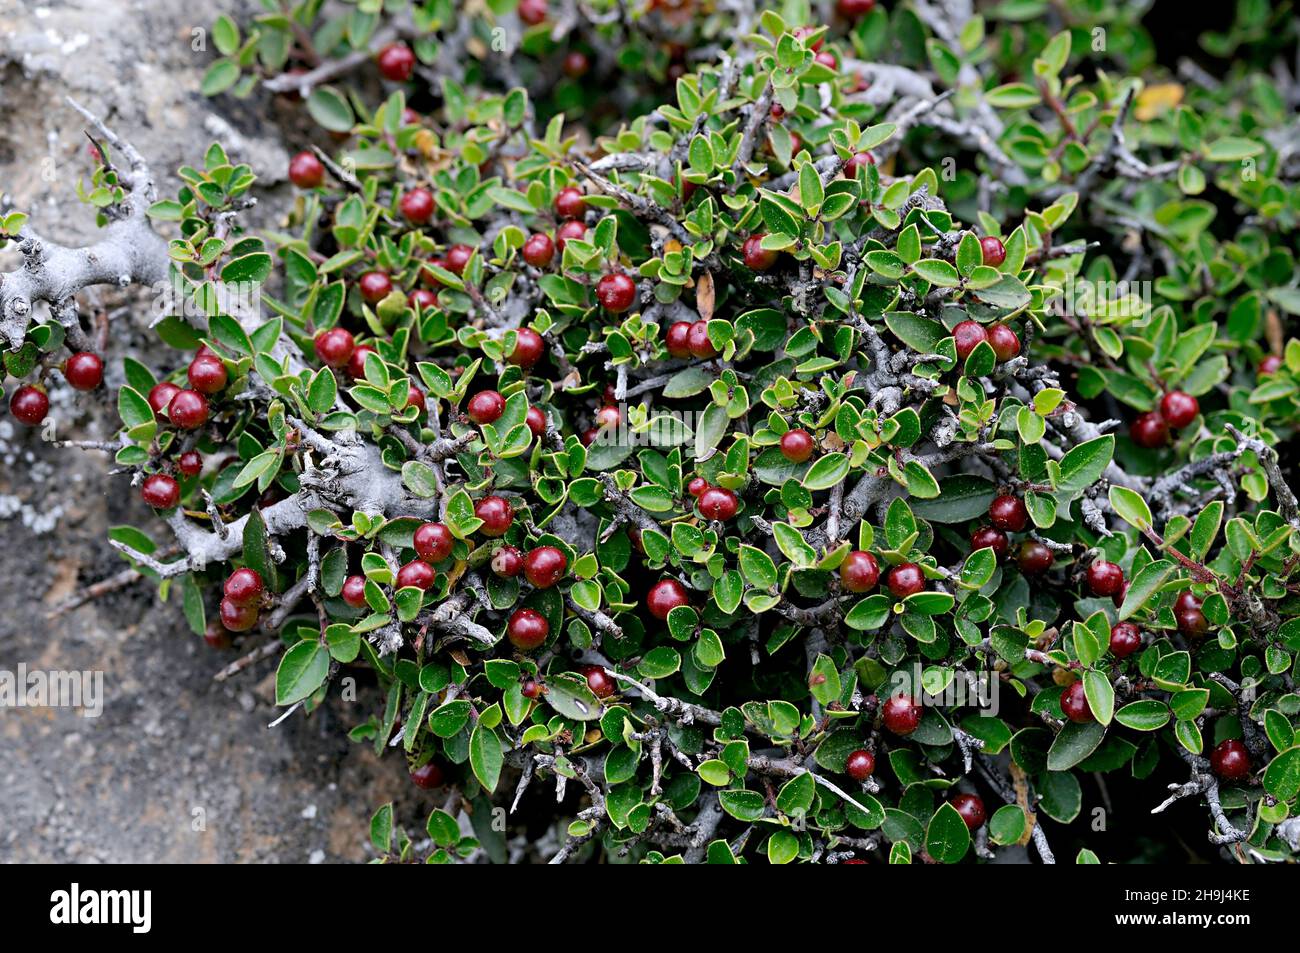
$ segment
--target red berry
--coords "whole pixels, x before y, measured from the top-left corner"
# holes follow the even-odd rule
[[[152,474],[145,479],[141,488],[141,497],[147,505],[157,510],[164,510],[173,508],[178,504],[180,496],[180,488],[175,478],[162,474]]]
[[[988,341],[1000,363],[1011,360],[1019,354],[1021,349],[1020,339],[1013,329],[1004,324],[996,324],[987,329]]]
[[[529,583],[540,589],[550,588],[560,581],[567,569],[567,557],[560,549],[550,546],[543,546],[529,551],[524,560],[524,574]]]
[[[562,219],[577,219],[582,217],[587,209],[584,195],[581,190],[576,187],[571,186],[563,189],[556,195],[554,202],[555,213]]]
[[[405,218],[414,224],[420,225],[429,221],[433,215],[435,206],[432,194],[427,188],[419,187],[404,193],[399,203],[400,211]]]
[[[530,26],[536,26],[545,21],[548,10],[547,0],[520,0],[517,10],[517,14],[522,22]]]
[[[439,788],[444,784],[444,773],[436,764],[430,762],[408,772],[412,782],[421,788],[427,790]]]
[[[165,381],[157,384],[150,390],[147,400],[157,416],[165,413],[171,401],[181,389],[177,384]]]
[[[1026,506],[1020,498],[1009,495],[1000,495],[990,504],[989,511],[990,520],[996,528],[1014,532],[1022,532],[1028,524],[1028,514]]]
[[[210,648],[217,649],[225,649],[231,646],[231,634],[218,619],[210,619],[206,625],[203,637],[206,645]]]
[[[702,493],[698,500],[698,506],[701,513],[709,520],[726,521],[735,516],[738,506],[738,499],[735,493],[728,489],[720,487],[711,487]]]
[[[260,611],[256,605],[241,605],[236,603],[228,598],[222,598],[219,607],[220,622],[228,631],[235,632],[247,631],[255,625]]]
[[[425,522],[416,529],[413,535],[413,547],[421,560],[431,564],[442,562],[451,554],[455,540],[447,526],[439,522]]]
[[[448,249],[446,255],[446,269],[457,275],[462,275],[465,268],[475,252],[473,247],[463,244],[455,244]]]
[[[366,355],[378,353],[371,345],[359,345],[354,350],[348,362],[347,368],[349,375],[355,379],[362,379],[365,375]]]
[[[636,294],[636,286],[632,279],[623,273],[612,273],[602,277],[597,284],[596,293],[597,300],[607,310],[616,315],[626,311],[633,305]]]
[[[514,511],[510,503],[503,497],[493,495],[482,498],[475,506],[474,512],[476,517],[484,522],[479,528],[479,533],[492,539],[504,535],[509,529],[513,522]]]
[[[35,426],[41,423],[47,415],[49,408],[49,398],[43,390],[33,385],[23,385],[15,390],[10,400],[10,412],[18,421],[29,426]]]
[[[870,13],[875,8],[875,0],[837,0],[837,12],[846,19],[857,19]]]
[[[1118,659],[1124,659],[1136,652],[1142,646],[1142,638],[1141,633],[1137,625],[1131,622],[1121,622],[1112,627],[1109,642],[1110,652]]]
[[[547,426],[547,418],[545,413],[538,407],[534,406],[530,406],[526,416],[526,424],[535,438],[539,438],[545,433]]]
[[[691,479],[687,485],[687,491],[689,495],[698,499],[710,486],[704,478],[698,476]]]
[[[805,429],[792,429],[782,435],[779,443],[780,451],[787,460],[796,463],[801,463],[807,461],[813,453],[814,444],[812,436]]]
[[[601,431],[595,426],[584,431],[580,436],[581,443],[586,447],[590,447],[600,436]]]
[[[1205,636],[1208,630],[1208,622],[1201,609],[1188,609],[1174,612],[1178,630],[1185,638],[1197,640]]]
[[[876,160],[873,154],[868,151],[854,153],[845,163],[844,168],[844,174],[850,178],[856,177],[858,168],[864,168],[870,165],[876,165]]]
[[[1168,426],[1163,418],[1155,412],[1148,412],[1140,415],[1133,421],[1130,432],[1131,438],[1135,444],[1142,448],[1153,449],[1164,446],[1168,440]]]
[[[865,781],[873,774],[875,761],[873,756],[870,752],[863,749],[859,749],[850,753],[847,758],[845,771],[853,780],[861,782]]]
[[[1050,569],[1054,560],[1053,553],[1045,544],[1032,540],[1027,540],[1021,545],[1018,555],[1018,564],[1023,573],[1030,575],[1037,575],[1045,572]]]
[[[576,79],[585,75],[590,70],[590,59],[584,52],[575,50],[567,53],[562,62],[562,69],[566,76]]]
[[[666,620],[672,609],[689,604],[688,596],[683,586],[675,579],[668,578],[659,581],[649,591],[646,598],[646,605],[651,615],[661,621]]]
[[[689,358],[692,354],[689,341],[692,323],[683,321],[672,323],[665,334],[665,345],[671,357],[678,358]]]
[[[241,606],[254,604],[259,601],[264,590],[263,579],[255,569],[244,567],[235,570],[225,581],[223,590],[226,598],[237,605]]]
[[[371,271],[362,274],[358,281],[359,290],[364,301],[370,304],[376,304],[388,295],[393,289],[391,278],[385,273],[381,271]]]
[[[1252,772],[1250,757],[1245,745],[1239,739],[1228,739],[1223,741],[1214,748],[1210,758],[1212,770],[1223,780],[1238,781],[1246,779]]]
[[[98,355],[91,352],[78,352],[69,357],[64,368],[64,375],[70,385],[76,390],[85,391],[93,390],[99,386],[103,378],[103,361]]]
[[[778,102],[773,102],[770,108],[769,113],[771,119],[779,122],[786,114],[785,108]]]
[[[905,695],[896,695],[889,698],[884,704],[882,711],[883,724],[892,732],[901,736],[910,735],[919,725],[921,714],[921,709],[914,699]]]
[[[556,231],[556,246],[559,251],[563,252],[568,239],[584,239],[587,230],[585,224],[576,219],[563,222]]]
[[[446,270],[448,266],[445,258],[436,256],[427,260],[427,266],[422,266],[420,274],[420,280],[422,284],[430,287],[437,286],[441,287],[445,286],[432,269],[432,267],[437,267]]]
[[[511,644],[521,651],[531,651],[544,643],[549,635],[549,624],[545,617],[535,610],[528,608],[519,608],[510,616],[507,626],[507,637]]]
[[[904,563],[892,568],[887,575],[887,584],[892,594],[898,599],[903,599],[924,590],[926,585],[924,574],[920,567],[914,563]]]
[[[854,550],[847,555],[839,568],[839,572],[842,588],[851,593],[865,593],[877,585],[880,574],[879,565],[873,554],[864,550]]]
[[[538,682],[532,679],[527,679],[521,684],[520,692],[522,696],[531,699],[535,699],[541,695],[541,687]]]
[[[815,62],[826,67],[833,71],[838,69],[838,60],[834,53],[830,51],[822,51],[815,54]]]
[[[403,108],[401,121],[404,126],[419,125],[422,120],[421,114],[410,107]]]
[[[1086,698],[1085,689],[1082,681],[1075,681],[1066,687],[1060,698],[1060,706],[1065,716],[1071,721],[1077,723],[1086,723],[1094,720],[1094,716]]]
[[[1006,255],[1005,246],[999,238],[992,236],[986,236],[980,239],[980,245],[984,266],[997,267],[1005,261]]]
[[[765,235],[761,233],[756,233],[747,238],[743,243],[742,252],[745,265],[753,271],[766,271],[772,267],[779,258],[780,252],[776,250],[764,249],[761,244]]]
[[[820,28],[807,26],[797,27],[792,34],[798,39],[804,40]],[[821,51],[825,38],[824,32],[807,47],[814,51]]]
[[[302,151],[292,157],[289,165],[288,176],[293,185],[301,189],[313,189],[319,187],[323,182],[325,171],[323,163],[311,151]]]
[[[491,562],[491,568],[496,575],[503,578],[512,578],[518,576],[523,567],[523,557],[519,550],[511,546],[502,546],[494,555]]]
[[[417,288],[408,294],[408,303],[418,311],[430,310],[438,306],[439,302],[439,297],[436,293],[426,288]]]
[[[377,63],[380,73],[387,79],[394,82],[406,82],[411,76],[415,66],[415,56],[413,52],[406,44],[398,42],[388,44],[381,49],[377,58]]]
[[[228,373],[223,362],[215,357],[200,356],[195,358],[188,367],[187,376],[190,384],[193,389],[205,395],[215,394],[224,388],[228,380]]]
[[[425,562],[420,559],[415,559],[399,568],[396,578],[396,585],[398,589],[410,587],[426,590],[433,585],[435,578],[435,571]]]
[[[988,335],[984,327],[974,320],[967,320],[961,322],[954,327],[953,332],[958,359],[964,362],[980,343],[987,341]]]
[[[168,415],[172,424],[182,429],[193,430],[203,425],[208,418],[209,411],[208,402],[203,395],[195,391],[186,389],[178,392],[171,401],[168,407]]]
[[[355,342],[352,334],[344,328],[335,327],[319,332],[314,339],[314,346],[317,357],[325,364],[336,369],[347,366],[355,350]]]
[[[535,233],[526,240],[522,249],[522,256],[528,265],[538,268],[543,268],[550,264],[554,256],[556,250],[554,241],[547,235],[543,233]]]
[[[970,831],[974,832],[985,823],[986,818],[985,807],[981,798],[974,794],[968,793],[961,793],[953,797],[949,802],[961,817]]]
[[[363,575],[349,575],[344,581],[341,592],[342,599],[348,606],[359,609],[367,607],[367,602],[365,596],[366,581]]]
[[[594,419],[594,423],[597,428],[604,430],[617,428],[622,421],[622,416],[618,406],[606,406],[598,410]]]
[[[708,323],[702,319],[690,325],[688,336],[688,345],[691,355],[697,358],[704,359],[716,356],[719,352],[710,340],[708,333]]]
[[[1009,550],[1009,541],[1007,535],[1001,530],[991,526],[979,528],[972,536],[971,541],[972,550],[987,548],[991,549],[998,560],[1004,559]]]
[[[194,477],[201,473],[203,465],[203,460],[200,454],[195,451],[188,451],[181,454],[178,460],[178,469],[185,477]]]
[[[544,353],[544,342],[541,336],[534,330],[527,328],[521,328],[517,331],[515,347],[508,358],[508,362],[516,366],[527,369],[535,365]]]
[[[425,393],[411,382],[408,386],[408,395],[406,408],[415,407],[419,409],[417,415],[426,412],[426,400]]]
[[[1124,574],[1122,568],[1115,563],[1099,559],[1090,564],[1086,572],[1087,583],[1093,595],[1101,597],[1112,596],[1117,592],[1124,581]]]
[[[1257,370],[1257,375],[1260,377],[1268,376],[1277,373],[1283,367],[1283,360],[1281,356],[1274,354],[1268,354],[1260,363]]]
[[[1184,611],[1199,610],[1202,608],[1203,601],[1199,598],[1190,590],[1182,590],[1176,598],[1174,605],[1174,609],[1175,613]]]
[[[1182,429],[1192,423],[1199,414],[1199,403],[1196,397],[1178,390],[1165,394],[1160,403],[1160,414],[1168,426],[1174,429]]]
[[[593,665],[584,667],[581,671],[586,678],[587,686],[596,697],[605,698],[613,695],[616,689],[615,681],[606,672],[602,666]]]
[[[492,423],[501,417],[505,408],[505,400],[501,394],[494,390],[485,390],[477,393],[470,399],[467,405],[467,413],[471,420],[480,425]]]

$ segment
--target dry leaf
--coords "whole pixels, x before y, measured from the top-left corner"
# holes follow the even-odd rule
[[[715,288],[712,273],[705,270],[698,280],[696,286],[696,307],[701,320],[708,321],[713,317],[715,302]]]

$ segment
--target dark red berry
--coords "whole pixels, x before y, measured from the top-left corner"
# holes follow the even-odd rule
[[[702,493],[698,500],[698,506],[701,514],[710,520],[726,521],[735,516],[738,508],[738,498],[731,490],[720,487],[711,487]]]
[[[202,394],[209,395],[219,392],[226,386],[228,379],[228,373],[223,362],[215,357],[201,356],[195,358],[190,364],[187,370],[187,377],[192,388]]]
[[[194,477],[201,473],[203,465],[203,460],[201,455],[195,451],[188,451],[181,454],[178,460],[178,469],[185,477]]]
[[[249,630],[256,624],[260,609],[255,605],[244,605],[238,604],[228,598],[223,598],[220,603],[219,608],[220,621],[225,628],[232,632],[240,632]]]
[[[474,513],[484,523],[478,528],[481,534],[490,538],[494,538],[504,535],[509,529],[513,522],[514,511],[510,503],[503,497],[493,495],[482,498],[475,506]]]
[[[213,649],[226,649],[231,647],[231,634],[218,619],[208,619],[203,637],[206,645]]]
[[[1012,532],[1021,532],[1027,527],[1029,517],[1026,506],[1020,498],[1010,495],[1002,495],[995,498],[990,505],[989,514],[990,520],[995,527]]]
[[[445,286],[442,281],[433,270],[433,267],[448,270],[446,258],[436,256],[427,260],[427,266],[422,266],[420,274],[421,283],[430,287],[437,286],[441,287]]]
[[[141,487],[141,497],[147,505],[157,510],[164,510],[173,508],[178,504],[180,497],[180,487],[175,479],[164,474],[152,474],[145,479]]]
[[[571,186],[563,189],[555,196],[554,206],[557,216],[563,219],[579,219],[585,214],[587,208],[582,191],[576,187]]]
[[[1141,632],[1137,625],[1131,622],[1121,622],[1112,627],[1109,642],[1110,653],[1118,659],[1125,659],[1141,648],[1142,642]]]
[[[186,389],[178,392],[172,399],[168,407],[168,416],[172,424],[182,429],[193,430],[203,425],[208,418],[209,408],[207,399],[201,394],[195,391]]]
[[[896,599],[903,599],[924,590],[926,585],[924,574],[920,567],[914,563],[903,563],[892,568],[887,575],[887,585]]]
[[[607,310],[615,314],[620,314],[628,310],[634,304],[636,293],[636,286],[632,279],[623,273],[612,273],[602,277],[597,284],[596,293],[597,300]]]
[[[547,418],[545,413],[538,407],[534,406],[530,406],[527,412],[526,419],[526,424],[535,438],[539,438],[545,433],[547,426]]]
[[[541,695],[541,687],[539,683],[532,679],[527,679],[521,685],[520,692],[523,697],[531,699],[535,699]]]
[[[431,564],[442,562],[452,553],[454,538],[447,526],[439,522],[425,522],[416,529],[413,535],[413,547],[421,560]]]
[[[579,220],[574,219],[565,222],[557,228],[555,242],[558,250],[562,253],[568,240],[575,239],[584,239],[587,231],[585,224]]]
[[[1195,595],[1192,591],[1188,589],[1180,592],[1175,601],[1174,606],[1174,612],[1197,610],[1202,609],[1203,601]]]
[[[64,373],[69,384],[76,390],[85,391],[93,390],[99,386],[103,378],[103,361],[98,355],[91,352],[79,352],[70,356],[65,364]]]
[[[517,10],[517,14],[522,22],[530,26],[536,26],[545,21],[548,10],[547,0],[520,0]]]
[[[1158,413],[1148,412],[1140,415],[1133,421],[1130,431],[1131,438],[1136,445],[1148,449],[1154,449],[1164,446],[1168,441],[1168,426],[1165,421]]]
[[[691,355],[697,358],[704,359],[716,356],[719,352],[710,339],[708,333],[708,323],[703,320],[691,323],[688,334],[688,345]]]
[[[1185,392],[1176,390],[1165,394],[1160,403],[1160,414],[1169,427],[1176,429],[1182,429],[1192,423],[1199,414],[1199,403],[1197,398]]]
[[[433,215],[435,206],[432,194],[427,188],[419,187],[404,193],[399,203],[400,210],[403,216],[413,224],[420,225],[427,223]]]
[[[851,593],[863,593],[871,590],[878,584],[880,574],[879,565],[873,554],[864,550],[854,550],[847,555],[839,568],[839,572],[842,588]]]
[[[992,526],[986,526],[977,530],[971,537],[972,550],[987,548],[991,549],[998,560],[1005,558],[1009,550],[1009,541],[1005,532]]]
[[[1003,362],[1009,361],[1018,355],[1021,349],[1020,339],[1013,329],[1005,324],[995,324],[987,329],[988,342],[993,349],[998,361]]]
[[[970,831],[974,832],[985,823],[986,818],[985,807],[981,798],[977,795],[969,793],[961,793],[954,796],[949,802],[961,817]]]
[[[769,113],[771,119],[779,122],[786,114],[785,108],[778,102],[773,102],[770,108]]]
[[[347,366],[356,346],[352,333],[343,328],[336,327],[319,332],[314,339],[314,346],[317,357],[325,364],[336,369]]]
[[[457,275],[462,275],[464,270],[474,253],[475,249],[465,244],[455,244],[448,249],[446,255],[446,269]]]
[[[1208,631],[1208,621],[1201,609],[1188,609],[1174,612],[1178,630],[1185,638],[1197,640],[1205,636]]]
[[[535,365],[544,353],[544,342],[541,336],[534,330],[527,328],[521,328],[517,331],[515,347],[508,358],[508,362],[516,366],[527,369]]]
[[[512,578],[518,576],[523,567],[523,557],[519,550],[511,546],[502,546],[493,556],[491,563],[491,568],[496,575],[503,578]]]
[[[359,609],[367,607],[367,602],[365,596],[366,581],[363,575],[353,575],[347,577],[342,585],[341,597],[348,606]]]
[[[480,425],[492,423],[501,417],[505,408],[505,400],[501,394],[494,390],[485,390],[477,393],[470,399],[467,405],[467,413],[471,420]]]
[[[819,30],[819,27],[805,26],[797,27],[792,33],[797,39],[806,40],[811,35]],[[819,37],[807,47],[814,51],[820,51],[824,43],[825,37],[824,31]]]
[[[422,120],[421,114],[409,106],[403,109],[401,121],[404,126],[417,125],[421,124]]]
[[[567,569],[567,557],[560,549],[550,546],[544,546],[531,550],[524,558],[524,574],[529,583],[540,589],[550,588],[562,579]]]
[[[779,250],[764,249],[761,244],[765,234],[757,233],[747,238],[744,242],[742,248],[743,259],[746,266],[753,271],[767,271],[776,263],[780,254]]]
[[[901,736],[910,735],[919,725],[921,714],[920,706],[911,697],[904,695],[894,695],[885,702],[882,709],[882,719],[885,726],[892,732]]]
[[[1005,246],[999,238],[992,236],[986,236],[980,239],[980,246],[984,265],[992,267],[998,267],[1005,261],[1006,255]]]
[[[1238,781],[1248,778],[1252,772],[1250,756],[1244,744],[1239,739],[1228,739],[1219,743],[1213,750],[1210,758],[1212,770],[1223,780]]]
[[[866,781],[874,772],[875,758],[870,752],[863,749],[859,749],[850,753],[847,758],[845,771],[853,780],[861,782]]]
[[[1283,367],[1283,360],[1281,356],[1274,354],[1270,354],[1263,358],[1258,367],[1257,372],[1257,376],[1262,377],[1269,376],[1278,372]]]
[[[689,601],[685,588],[677,580],[669,578],[661,580],[650,589],[646,598],[646,604],[650,614],[661,621],[666,620],[671,610],[677,607],[687,605]]]
[[[807,461],[812,454],[814,447],[813,437],[805,429],[792,429],[781,436],[779,445],[781,454],[788,460],[795,463],[801,463]]]
[[[444,772],[434,763],[430,762],[414,769],[409,772],[412,782],[422,789],[429,790],[441,787],[444,783]]]
[[[391,278],[383,271],[371,271],[362,274],[358,281],[358,287],[364,301],[370,304],[376,304],[387,296],[393,289]]]
[[[580,440],[584,447],[589,447],[600,437],[601,431],[596,427],[592,427],[582,432],[580,436]]]
[[[838,69],[838,60],[834,53],[827,50],[819,51],[815,56],[815,62],[833,71]]]
[[[377,353],[376,349],[368,345],[359,345],[354,350],[348,362],[347,369],[350,376],[355,379],[362,379],[365,375],[365,364],[367,355]]]
[[[1016,561],[1020,566],[1020,571],[1029,576],[1036,576],[1052,568],[1052,551],[1036,540],[1027,538],[1020,546],[1020,552],[1016,557]]]
[[[988,335],[984,327],[974,320],[967,320],[961,322],[954,327],[953,332],[958,359],[964,362],[980,343],[987,341]]]
[[[553,240],[547,235],[543,233],[535,233],[526,240],[522,249],[522,256],[528,265],[538,268],[544,268],[550,264],[554,256],[556,248]]]
[[[704,478],[698,476],[691,479],[687,485],[687,491],[689,495],[698,499],[710,486]]]
[[[586,680],[588,687],[597,698],[605,698],[613,695],[616,689],[615,680],[607,674],[603,666],[592,665],[584,667],[581,671]]]
[[[150,390],[147,400],[157,416],[165,414],[171,401],[182,389],[173,382],[164,381],[157,384]]]
[[[852,20],[860,18],[870,13],[875,8],[875,0],[838,0],[836,10],[843,18]]]
[[[678,358],[687,358],[692,356],[689,340],[692,326],[690,322],[681,321],[671,324],[665,335],[665,345],[671,357]]]
[[[261,575],[254,569],[242,567],[231,573],[225,581],[223,590],[226,598],[237,605],[251,605],[259,601],[264,591],[264,585]]]
[[[47,415],[49,408],[49,399],[45,392],[40,388],[33,385],[23,385],[15,390],[10,401],[10,411],[14,418],[20,422],[29,426],[39,425]]]
[[[581,78],[590,70],[590,59],[584,52],[575,50],[567,53],[562,62],[562,69],[566,76],[574,79]]]
[[[289,164],[288,177],[293,185],[301,189],[313,189],[319,187],[323,182],[325,171],[323,163],[311,151],[302,151],[292,157]]]
[[[408,387],[407,409],[414,407],[418,409],[417,415],[426,412],[426,398],[425,393],[414,384],[410,383]]]
[[[549,624],[545,617],[535,610],[528,608],[519,608],[510,616],[507,626],[507,638],[514,647],[522,651],[531,651],[544,643],[549,635]]]
[[[408,302],[412,307],[418,311],[423,311],[430,310],[438,306],[439,300],[437,293],[427,288],[415,288],[408,296]]]
[[[410,79],[414,69],[416,59],[414,53],[406,44],[398,42],[388,44],[381,49],[377,57],[377,63],[380,73],[387,79],[393,82],[404,82]]]
[[[1067,718],[1071,721],[1077,723],[1086,723],[1094,720],[1094,716],[1086,697],[1083,681],[1075,681],[1066,687],[1060,698],[1060,707]]]
[[[1087,583],[1093,595],[1101,597],[1113,596],[1124,582],[1124,574],[1122,568],[1115,563],[1099,559],[1090,564],[1086,572]]]
[[[433,585],[435,578],[435,572],[430,565],[420,559],[416,559],[400,567],[396,577],[396,585],[398,589],[410,587],[426,590]]]

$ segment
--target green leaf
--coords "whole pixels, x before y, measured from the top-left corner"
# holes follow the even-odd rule
[[[1097,720],[1103,725],[1109,724],[1114,708],[1114,690],[1105,674],[1094,670],[1085,671],[1083,678],[1086,696],[1089,706]]]
[[[1263,779],[1263,786],[1267,792],[1283,802],[1292,800],[1300,791],[1300,746],[1295,746],[1283,751],[1276,755],[1266,770]]]
[[[1079,724],[1071,722],[1065,725],[1056,737],[1048,751],[1047,766],[1050,771],[1062,771],[1070,769],[1090,755],[1100,744],[1105,734],[1105,726],[1096,721]]]
[[[290,647],[282,659],[276,674],[276,703],[282,706],[291,705],[312,695],[324,682],[328,675],[330,659],[328,650],[315,640],[307,640]]]
[[[843,481],[848,474],[850,467],[850,459],[848,455],[841,453],[830,453],[817,460],[809,470],[801,484],[810,491],[826,490]]]
[[[1114,720],[1127,727],[1140,731],[1155,731],[1167,724],[1170,718],[1168,707],[1162,702],[1152,699],[1144,699],[1127,704],[1114,713]]]
[[[1108,434],[1079,444],[1066,453],[1059,463],[1060,477],[1056,484],[1056,491],[1070,499],[1080,495],[1101,477],[1112,460],[1115,441],[1114,435]]]
[[[1162,559],[1154,561],[1143,567],[1132,581],[1118,613],[1118,617],[1121,621],[1129,618],[1146,604],[1147,600],[1151,598],[1173,572],[1175,567],[1172,561]]]
[[[936,861],[947,864],[957,863],[964,857],[970,847],[970,831],[962,817],[951,804],[944,802],[931,817],[925,835],[925,851]]]
[[[504,760],[501,743],[494,730],[484,727],[480,722],[471,734],[469,749],[471,765],[474,775],[486,790],[490,793],[494,791],[497,785]]]
[[[1145,532],[1152,528],[1152,516],[1148,505],[1141,495],[1127,487],[1112,485],[1109,491],[1109,501],[1116,514],[1140,531]]]
[[[307,104],[308,111],[314,121],[331,132],[349,132],[354,124],[354,114],[345,96],[333,87],[327,85],[315,88],[310,95]]]

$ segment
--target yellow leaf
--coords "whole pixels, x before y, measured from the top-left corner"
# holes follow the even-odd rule
[[[1141,121],[1151,121],[1181,103],[1184,93],[1184,87],[1177,83],[1160,83],[1145,88],[1138,96],[1134,111],[1135,118]]]

